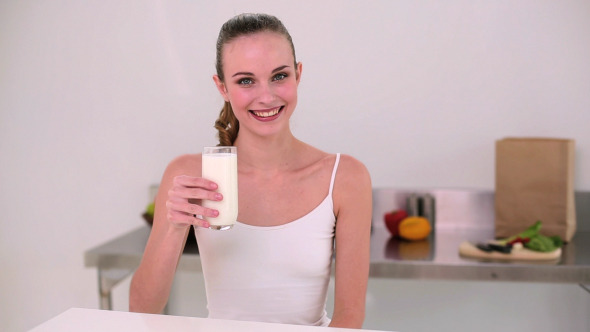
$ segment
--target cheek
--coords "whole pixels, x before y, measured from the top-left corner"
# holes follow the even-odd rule
[[[242,108],[246,106],[251,102],[252,98],[251,93],[248,93],[248,90],[244,91],[244,90],[237,89],[228,95],[233,108],[235,109],[238,108]]]
[[[293,84],[286,84],[280,87],[277,91],[277,95],[279,95],[283,100],[292,102],[297,100],[297,86],[294,82]]]

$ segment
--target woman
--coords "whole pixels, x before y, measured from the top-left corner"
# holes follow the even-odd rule
[[[301,79],[302,65],[296,62],[292,39],[283,24],[275,17],[262,14],[242,14],[231,19],[222,26],[217,43],[217,74],[213,78],[225,104],[216,123],[221,145],[234,145],[238,148],[239,192],[238,223],[229,231],[208,230],[209,223],[201,216],[216,217],[219,212],[200,206],[201,200],[223,200],[214,183],[201,177],[201,155],[183,155],[172,161],[165,171],[156,200],[154,224],[142,261],[132,280],[130,294],[130,311],[160,313],[167,301],[177,265],[191,225],[195,227],[206,286],[209,317],[216,318],[359,328],[363,325],[365,310],[365,295],[368,276],[371,211],[371,179],[364,165],[350,156],[326,153],[296,139],[290,129],[289,121],[297,102],[297,88]],[[324,307],[335,249],[335,294],[333,318],[329,320]]]

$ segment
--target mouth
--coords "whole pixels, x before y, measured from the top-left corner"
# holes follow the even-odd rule
[[[271,109],[261,110],[249,110],[250,114],[255,118],[260,121],[271,121],[279,117],[283,109],[283,106],[279,106],[281,107],[276,107]]]

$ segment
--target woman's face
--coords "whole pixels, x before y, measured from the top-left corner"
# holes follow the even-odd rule
[[[289,119],[295,108],[297,101],[297,88],[301,74],[301,64],[294,65],[294,60],[290,44],[284,36],[271,32],[261,32],[239,37],[224,45],[222,52],[222,59],[224,82],[214,75],[217,87],[225,100],[231,103],[234,113],[240,124],[240,132],[247,131],[259,136],[267,136],[281,132],[289,126]]]

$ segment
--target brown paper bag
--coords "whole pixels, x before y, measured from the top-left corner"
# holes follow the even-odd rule
[[[569,139],[533,138],[507,138],[496,141],[495,238],[503,238],[517,234],[532,225],[537,221],[542,221],[541,234],[549,236],[558,235],[565,241],[570,241],[576,231],[576,222],[574,192],[574,141]]]

